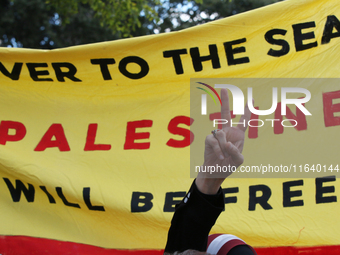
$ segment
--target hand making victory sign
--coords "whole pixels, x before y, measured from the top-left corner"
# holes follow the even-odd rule
[[[221,89],[221,119],[226,120],[221,130],[215,130],[211,134],[206,137],[204,159],[203,167],[204,171],[199,171],[197,177],[186,195],[183,199],[176,207],[175,211],[168,234],[168,239],[164,254],[168,255],[183,254],[202,254],[206,255],[213,254],[219,254],[256,255],[255,250],[237,237],[229,234],[223,235],[217,235],[215,240],[213,235],[209,236],[212,227],[223,210],[225,203],[225,199],[221,185],[223,182],[232,172],[224,171],[205,171],[210,167],[212,169],[233,168],[234,170],[243,163],[244,159],[242,153],[247,125],[252,115],[246,104],[244,115],[242,115],[237,126],[233,127],[231,124],[231,115],[229,106],[228,91],[225,89]],[[242,241],[241,243],[234,242],[236,239]]]
[[[241,117],[237,126],[235,127],[231,126],[231,115],[229,105],[228,89],[221,89],[221,98],[222,102],[221,111],[221,119],[226,120],[226,124],[223,124],[221,130],[214,130],[211,135],[207,135],[205,142],[205,150],[203,167],[214,166],[225,166],[230,169],[235,169],[243,163],[244,159],[242,153],[246,130],[251,116],[251,112],[246,104],[244,113]],[[229,172],[219,173],[199,172],[196,181],[197,186],[200,191],[206,194],[216,194],[220,186],[223,182],[232,172],[228,171]]]

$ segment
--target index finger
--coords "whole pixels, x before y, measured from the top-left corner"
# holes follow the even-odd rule
[[[238,128],[245,132],[248,126],[248,123],[251,117],[251,112],[248,106],[248,102],[245,107],[244,113],[241,117],[238,125]],[[254,99],[253,101],[253,106],[254,104]],[[244,123],[244,125],[241,124]]]
[[[229,127],[231,126],[231,117],[229,104],[229,100],[228,93],[227,89],[223,88],[221,90],[221,99],[222,103],[221,108],[221,119],[224,119],[228,121],[224,124],[222,124],[222,128]]]

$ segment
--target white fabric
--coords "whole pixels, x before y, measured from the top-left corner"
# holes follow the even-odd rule
[[[207,253],[213,254],[217,254],[220,249],[221,249],[224,244],[232,240],[236,240],[234,239],[240,240],[244,242],[244,241],[236,236],[229,234],[224,234],[215,238],[210,244],[207,250]]]

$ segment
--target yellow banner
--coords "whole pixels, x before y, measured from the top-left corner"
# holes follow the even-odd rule
[[[190,78],[338,78],[340,67],[340,6],[338,0],[288,0],[270,6],[182,31],[48,51],[41,50],[0,48],[0,235],[21,235],[61,240],[119,249],[163,249],[175,204],[182,198],[192,182],[190,175],[190,141],[190,129],[195,123],[190,117]],[[272,128],[267,132],[246,134],[245,157],[247,165],[261,164],[256,159],[256,153],[272,158],[283,157],[287,165],[292,151],[308,168],[326,169],[324,176],[314,178],[258,179],[229,179],[224,183],[226,207],[213,229],[213,233],[230,233],[238,236],[253,246],[293,246],[338,245],[340,239],[339,206],[337,195],[340,188],[336,175],[340,162],[336,157],[339,143],[340,107],[338,102],[340,95],[338,83],[332,79],[332,83],[324,89],[322,85],[311,88],[312,100],[306,107],[313,113],[307,129],[285,128],[274,134]]]

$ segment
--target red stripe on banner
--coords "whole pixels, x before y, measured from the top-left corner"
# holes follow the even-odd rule
[[[77,243],[67,242],[48,239],[38,238],[19,236],[0,236],[0,255],[68,255],[135,255],[139,254],[152,255],[162,255],[164,251],[160,250],[127,250],[107,249],[99,247]]]
[[[261,248],[255,248],[256,251],[258,255],[339,255],[340,253],[340,245],[336,245],[338,246],[323,246],[301,247],[283,247]]]
[[[20,236],[0,236],[0,254],[3,255],[61,255],[59,254],[66,255],[135,255],[139,254],[148,255],[163,255],[163,250],[127,250],[107,249],[89,245],[69,242],[60,241],[48,239]],[[336,246],[324,246],[302,247],[282,247],[260,248],[255,249],[258,255],[325,255],[323,254],[332,255],[340,255],[340,245]]]

